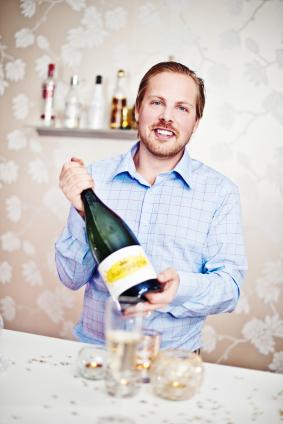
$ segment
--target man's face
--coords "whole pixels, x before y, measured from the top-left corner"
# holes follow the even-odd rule
[[[140,106],[136,112],[136,119],[138,122],[138,127],[141,143],[154,155],[161,158],[171,158],[183,151],[191,136],[196,129],[198,124],[198,120],[196,120],[196,104],[197,88],[193,79],[187,75],[170,72],[163,72],[152,77],[149,81],[144,97]]]

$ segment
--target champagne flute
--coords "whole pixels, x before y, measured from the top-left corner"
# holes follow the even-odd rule
[[[105,310],[104,323],[107,353],[107,364],[105,380],[107,394],[120,398],[120,406],[119,413],[114,413],[99,417],[96,422],[98,424],[135,424],[135,420],[125,415],[121,415],[122,398],[126,398],[134,396],[140,387],[139,376],[135,366],[136,362],[137,347],[141,337],[142,325],[142,308],[141,304],[135,305],[133,310],[134,299],[127,297],[119,298],[119,302],[110,297],[107,301]]]
[[[137,392],[139,388],[139,374],[136,368],[136,363],[137,349],[141,338],[142,326],[142,305],[138,304],[132,309],[130,314],[126,313],[127,307],[132,305],[132,299],[127,300],[127,298],[119,299],[119,302],[109,298],[106,304],[105,315],[105,333],[108,359],[107,363],[106,378],[106,387],[108,394],[121,398],[134,396]]]

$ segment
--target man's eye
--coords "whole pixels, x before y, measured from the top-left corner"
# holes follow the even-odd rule
[[[160,105],[161,103],[161,101],[157,100],[152,100],[151,103],[153,105]]]
[[[188,114],[189,110],[187,107],[185,107],[180,105],[179,104],[178,109],[183,112],[187,112]]]

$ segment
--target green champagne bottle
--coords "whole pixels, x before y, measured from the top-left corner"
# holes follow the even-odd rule
[[[87,236],[91,251],[95,260],[98,264],[98,269],[112,297],[117,300],[124,296],[133,298],[133,304],[146,300],[145,294],[154,291],[162,291],[162,287],[156,278],[156,274],[151,264],[144,251],[133,232],[123,220],[113,211],[102,202],[92,189],[86,189],[81,194],[82,200],[84,205]]]

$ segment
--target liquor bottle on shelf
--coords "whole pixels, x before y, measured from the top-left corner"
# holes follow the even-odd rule
[[[127,99],[125,85],[125,71],[120,68],[117,73],[116,85],[112,100],[111,116],[110,123],[110,129],[129,129],[130,127],[128,120],[128,116]]]
[[[42,87],[42,102],[40,120],[41,118],[41,124],[45,126],[53,126],[55,123],[54,101],[55,85],[54,72],[55,74],[55,64],[48,64],[48,70],[47,79],[43,82]]]
[[[131,129],[136,130],[137,130],[137,122],[135,118],[135,105],[133,105],[133,107],[129,109],[129,118],[128,118],[130,125]]]
[[[77,75],[73,75],[70,80],[70,85],[69,90],[66,97],[64,113],[64,126],[67,128],[76,128],[79,126],[80,106],[78,87],[79,80]]]
[[[105,128],[105,117],[106,107],[105,96],[103,90],[103,80],[101,75],[96,75],[94,90],[88,112],[88,128],[95,129],[101,129]]]
[[[133,232],[121,218],[101,201],[91,188],[83,191],[81,195],[85,211],[86,229],[90,248],[95,259],[98,264],[98,269],[113,299],[118,300],[125,295],[133,299],[132,303],[137,303],[145,300],[145,294],[152,291],[161,291],[161,285],[156,278],[156,274],[148,258]]]

